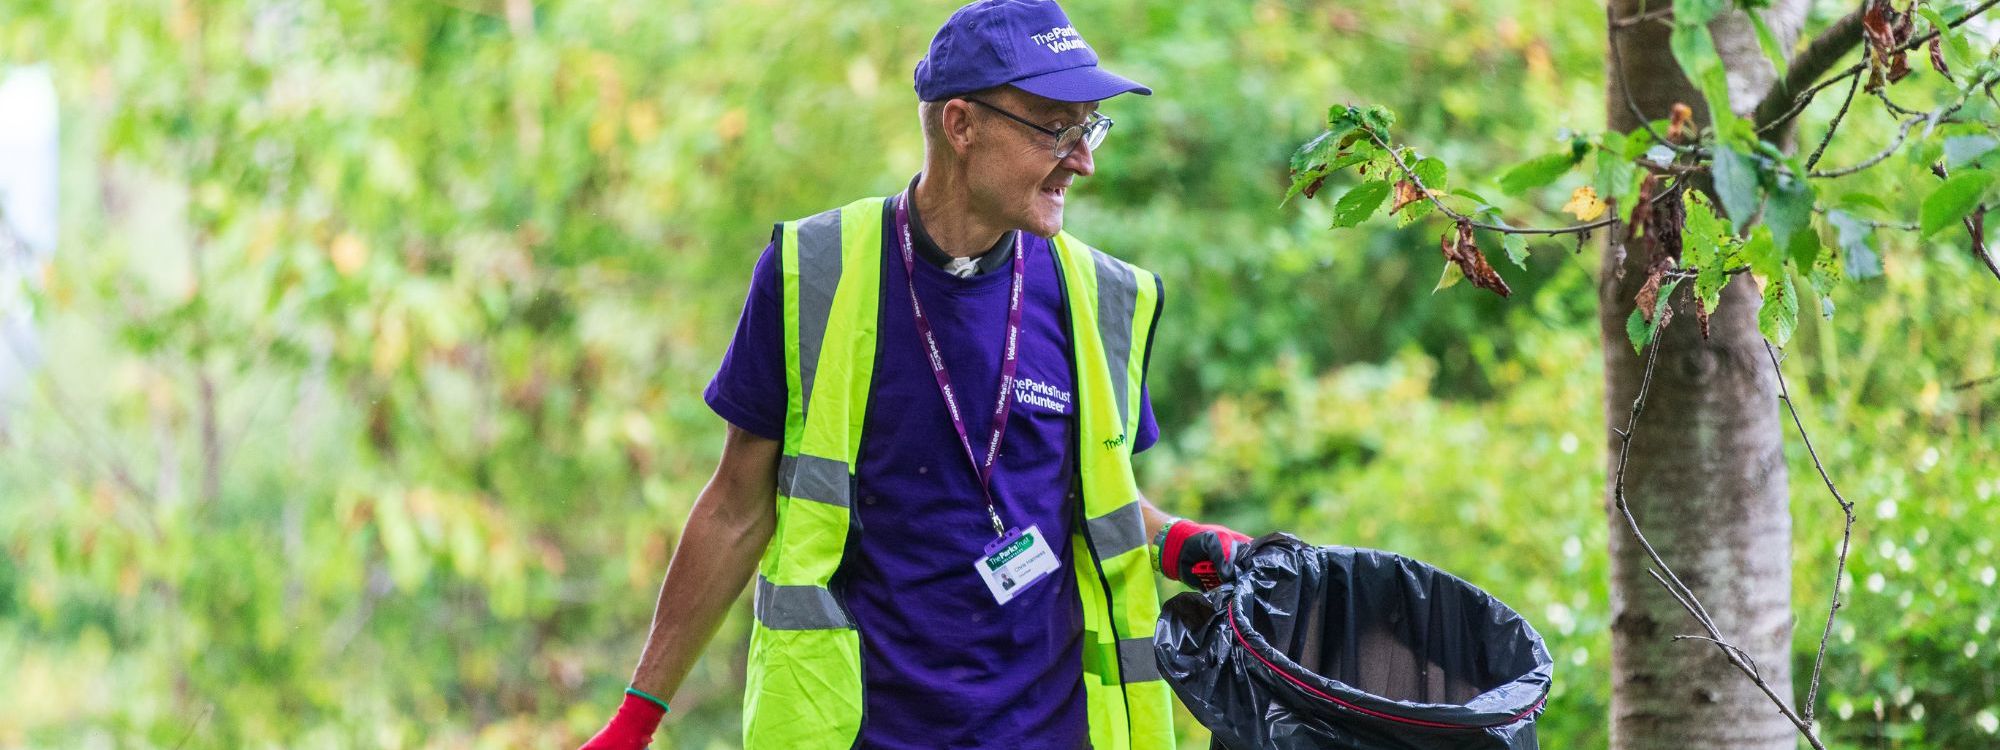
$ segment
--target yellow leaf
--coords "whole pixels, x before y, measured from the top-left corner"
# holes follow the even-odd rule
[[[1592,221],[1601,216],[1606,210],[1607,206],[1605,202],[1598,197],[1593,187],[1586,185],[1576,189],[1561,210],[1572,214],[1582,221]]]

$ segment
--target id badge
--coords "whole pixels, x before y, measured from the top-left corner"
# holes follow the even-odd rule
[[[1059,561],[1035,525],[1023,531],[1018,529],[1012,530],[986,547],[983,556],[975,562],[975,568],[998,603],[1004,605],[1028,587],[1040,581],[1059,569]]]

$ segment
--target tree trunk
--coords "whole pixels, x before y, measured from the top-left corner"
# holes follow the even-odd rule
[[[1790,523],[1775,378],[1756,325],[1759,296],[1753,282],[1741,277],[1725,289],[1704,341],[1696,317],[1691,282],[1673,295],[1674,321],[1660,333],[1658,359],[1645,408],[1637,422],[1625,483],[1627,503],[1650,541],[1705,605],[1725,637],[1747,651],[1777,694],[1791,698]],[[1610,533],[1613,652],[1612,749],[1705,748],[1792,750],[1796,731],[1761,691],[1706,641],[1672,641],[1674,635],[1702,632],[1682,606],[1648,572],[1653,566],[1606,491]],[[1667,23],[1648,21],[1610,31],[1616,54],[1607,54],[1607,118],[1610,129],[1626,133],[1638,128],[1625,92],[1647,119],[1665,119],[1676,102],[1692,106],[1698,123],[1708,123],[1707,109],[1672,57]],[[1649,252],[1643,239],[1624,247],[1622,228],[1613,227],[1599,270],[1600,321],[1605,363],[1607,426],[1624,429],[1647,363],[1630,345],[1625,326],[1645,277]],[[1729,73],[1732,108],[1746,114],[1776,78],[1747,18],[1735,12],[1710,27]],[[1763,16],[1788,50],[1807,11],[1804,0],[1778,0]],[[1608,0],[1610,18],[1630,18],[1662,4],[1655,0]],[[1621,439],[1607,430],[1611,479],[1615,481]]]

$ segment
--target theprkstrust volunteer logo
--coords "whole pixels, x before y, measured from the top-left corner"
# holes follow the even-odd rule
[[[1026,378],[1019,378],[1014,381],[1015,399],[1018,404],[1030,405],[1057,414],[1067,414],[1072,398],[1070,392],[1042,382]]]
[[[1087,44],[1073,26],[1053,27],[1046,32],[1031,35],[1031,39],[1035,44],[1040,45],[1048,49],[1053,53],[1060,53],[1075,49],[1090,49]]]

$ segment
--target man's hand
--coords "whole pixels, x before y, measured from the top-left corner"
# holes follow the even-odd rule
[[[1235,577],[1234,563],[1252,538],[1223,526],[1203,524],[1178,519],[1166,527],[1164,540],[1161,545],[1160,564],[1162,574],[1202,591],[1212,590]]]
[[[607,725],[582,746],[581,750],[644,750],[649,745],[658,726],[666,711],[663,707],[643,698],[628,693],[614,716]]]

